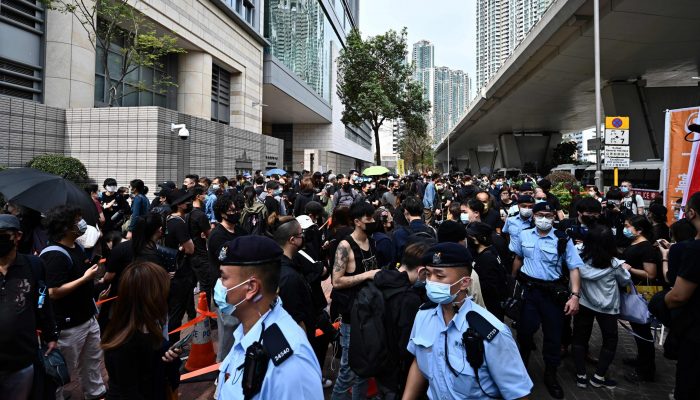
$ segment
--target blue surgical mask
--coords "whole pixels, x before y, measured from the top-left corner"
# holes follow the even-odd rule
[[[219,308],[223,315],[232,315],[235,311],[238,305],[242,304],[245,300],[245,298],[237,304],[233,305],[228,303],[226,299],[228,292],[250,282],[250,279],[247,280],[235,286],[230,288],[226,288],[222,283],[221,279],[217,279],[214,290],[214,300]]]
[[[623,230],[623,235],[628,238],[630,238],[630,239],[635,237],[634,233],[628,228],[626,226]]]
[[[428,280],[426,282],[426,293],[429,300],[435,303],[440,304],[448,304],[454,302],[457,295],[457,293],[451,295],[451,287],[460,283],[464,278],[461,278],[456,282],[450,285],[450,284],[435,282]]]
[[[463,224],[467,224],[469,221],[469,214],[467,213],[461,213],[460,216],[460,220]]]
[[[86,221],[85,220],[81,218],[81,219],[76,225],[81,236],[82,235],[86,233],[88,225]]]
[[[629,188],[627,187],[620,187],[620,191],[623,193],[625,193],[629,192]]]

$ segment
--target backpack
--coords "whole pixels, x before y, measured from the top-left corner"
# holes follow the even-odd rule
[[[336,203],[336,207],[339,206],[343,206],[350,207],[356,200],[357,195],[354,192],[352,188],[351,188],[349,193],[342,189],[342,188],[337,192],[338,194],[338,199]]]
[[[360,377],[372,377],[383,373],[393,368],[392,363],[393,358],[389,351],[387,330],[384,325],[385,315],[385,302],[394,295],[404,292],[406,288],[396,288],[382,292],[371,280],[357,292],[351,311],[351,322],[349,356],[348,362],[351,369]]]
[[[426,224],[424,229],[416,231],[411,228],[410,223],[404,228],[410,233],[406,241],[404,248],[410,244],[419,243],[425,243],[431,245],[437,243],[437,234],[434,228]]]
[[[262,236],[266,234],[267,228],[266,212],[267,210],[263,203],[257,202],[250,207],[246,206],[241,213],[240,224],[243,229],[251,235],[257,235]]]

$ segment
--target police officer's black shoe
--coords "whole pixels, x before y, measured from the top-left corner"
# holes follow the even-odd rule
[[[564,394],[563,390],[558,381],[556,375],[556,369],[549,369],[549,368],[545,370],[544,378],[544,382],[551,397],[557,399],[564,399]]]

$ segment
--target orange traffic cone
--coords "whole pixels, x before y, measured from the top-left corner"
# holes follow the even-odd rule
[[[216,357],[211,339],[211,334],[209,318],[204,318],[203,320],[195,324],[191,344],[191,348],[189,356],[185,365],[185,370],[192,371],[200,369],[211,365],[215,363]],[[199,292],[198,309],[204,314],[210,313],[205,292]]]

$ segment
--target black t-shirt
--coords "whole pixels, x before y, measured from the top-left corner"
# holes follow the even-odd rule
[[[46,266],[46,283],[49,288],[55,288],[76,280],[82,277],[85,272],[90,266],[90,261],[83,250],[77,244],[73,249],[56,243],[49,244],[62,247],[71,257],[70,261],[62,251],[50,251],[41,256]],[[93,280],[89,280],[65,296],[53,302],[57,325],[61,330],[77,326],[89,320],[96,312],[96,307],[93,298],[94,284]]]
[[[494,230],[499,227],[503,225],[503,221],[501,220],[500,213],[497,209],[489,208],[489,209],[482,218],[482,221],[492,227]]]
[[[105,223],[103,229],[105,231],[117,230],[121,228],[118,223],[124,221],[122,217],[112,222],[112,216],[119,211],[123,211],[124,219],[126,215],[130,214],[130,208],[124,196],[117,193],[113,193],[109,195],[102,193],[101,202],[105,219]],[[106,207],[108,203],[112,202],[115,201],[111,208]]]
[[[506,270],[497,257],[495,249],[489,248],[474,256],[474,268],[478,275],[482,293],[486,307],[490,312],[502,320],[504,313],[501,303],[505,299],[507,294],[506,279]]]
[[[242,235],[236,231],[232,232],[228,231],[223,225],[219,223],[213,228],[208,241],[208,255],[211,268],[218,271],[220,265],[219,256],[222,247],[225,243],[234,239],[237,237]]]
[[[187,224],[182,217],[173,215],[168,218],[166,225],[166,232],[164,242],[165,246],[173,249],[177,249],[184,243],[191,239],[188,229]]]
[[[312,338],[314,335],[317,317],[314,311],[311,287],[300,272],[299,267],[283,254],[282,256],[279,285],[279,295],[282,300],[284,308],[297,323],[302,322],[305,324],[307,336]]]
[[[206,254],[207,250],[207,244],[206,239],[202,237],[202,233],[208,231],[210,228],[210,222],[204,211],[198,208],[193,208],[192,212],[188,215],[187,220],[189,231],[189,236],[193,241],[195,248],[195,253],[202,255]]]
[[[110,296],[114,296],[118,291],[119,279],[124,269],[132,262],[133,258],[132,241],[120,242],[116,247],[114,247],[105,265],[106,272],[110,272],[115,274],[115,276],[111,282]]]
[[[660,282],[661,272],[658,267],[661,261],[659,250],[653,246],[652,242],[648,241],[644,241],[630,246],[623,251],[622,255],[622,259],[634,269],[644,270],[643,263],[654,263],[657,267],[657,278],[653,280],[649,280],[650,285],[652,283]],[[633,277],[633,282],[636,284],[646,284],[647,280]]]
[[[678,272],[678,277],[682,277],[683,279],[695,284],[700,285],[700,240],[688,241],[682,259],[681,267]],[[685,313],[691,313],[687,316],[690,320],[682,337],[687,340],[692,341],[696,344],[700,342],[700,286],[697,286],[689,300],[683,307]]]

